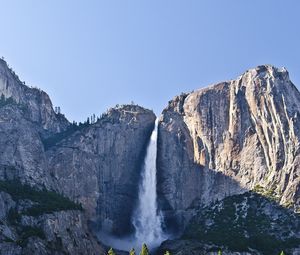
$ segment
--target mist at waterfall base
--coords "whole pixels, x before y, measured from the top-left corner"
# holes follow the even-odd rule
[[[132,223],[135,229],[135,233],[132,235],[121,239],[107,234],[103,232],[98,232],[98,237],[103,243],[116,249],[128,251],[132,248],[135,248],[136,252],[140,250],[143,243],[146,243],[149,249],[153,249],[159,246],[163,241],[167,239],[167,235],[162,231],[163,218],[162,213],[158,211],[157,207],[156,176],[157,139],[158,120],[156,120],[154,129],[151,135],[144,161],[139,188],[138,204],[132,216]]]

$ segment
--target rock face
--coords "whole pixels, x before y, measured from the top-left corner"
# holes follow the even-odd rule
[[[0,220],[0,254],[10,254],[14,255],[21,254],[75,254],[105,254],[104,250],[92,235],[90,231],[87,227],[86,217],[83,213],[77,210],[63,210],[55,212],[32,216],[26,215],[26,208],[30,206],[30,201],[15,201],[7,193],[1,192],[0,195],[1,202],[6,206],[1,208],[2,214]]]
[[[67,120],[64,116],[60,114],[56,114],[53,109],[51,101],[48,95],[43,91],[39,89],[35,88],[30,88],[20,81],[17,75],[9,68],[7,64],[4,60],[0,59],[0,95],[4,95],[5,98],[11,98],[17,103],[27,110],[26,113],[28,118],[33,122],[37,123],[42,126],[43,129],[48,130],[54,132],[60,132],[66,129],[69,124]]]
[[[235,80],[221,83],[187,94],[183,94],[174,98],[163,112],[159,123],[158,158],[158,188],[159,204],[164,212],[167,226],[178,222],[181,229],[195,213],[197,207],[209,204],[214,201],[234,194],[238,194],[254,188],[260,188],[277,199],[280,204],[298,210],[300,203],[300,182],[299,151],[300,127],[299,111],[300,107],[300,93],[292,83],[286,70],[266,65],[249,70]]]
[[[130,233],[132,228],[131,223],[132,212],[138,197],[138,186],[141,168],[147,144],[153,128],[155,120],[155,115],[150,111],[137,106],[125,106],[119,109],[112,109],[95,124],[81,131],[76,133],[56,146],[47,151],[46,156],[47,156],[50,173],[55,181],[56,189],[74,200],[79,201],[85,208],[90,220],[98,224],[100,228],[110,233],[121,235]]]
[[[298,254],[300,242],[300,216],[281,206],[275,201],[254,192],[246,192],[246,193],[227,197],[210,205],[200,208],[196,216],[188,224],[181,239],[177,240],[170,240],[163,243],[158,254],[162,254],[166,250],[171,251],[173,255],[186,254],[216,254],[220,250],[225,254],[278,254],[283,250],[288,254]]]
[[[103,254],[104,250],[91,232],[91,228],[121,235],[129,233],[132,227],[130,218],[136,202],[141,166],[149,138],[155,122],[155,116],[153,112],[136,105],[126,105],[111,109],[94,123],[86,123],[79,126],[69,123],[62,114],[54,112],[51,101],[46,93],[38,89],[26,87],[4,61],[0,59],[0,180],[4,186],[0,186],[0,255],[3,250],[8,254]],[[12,198],[4,188],[10,181],[20,180],[24,184],[28,184],[36,189],[45,188],[61,194],[82,205],[83,211],[72,209],[60,208],[42,211],[39,215],[28,215],[27,211],[21,205],[35,206],[36,201]],[[15,218],[17,214],[17,225],[10,222],[11,215]]]
[[[163,112],[159,124],[158,134],[157,177],[158,203],[163,212],[167,230],[184,233],[177,241],[165,241],[159,252],[170,248],[174,254],[198,254],[222,247],[225,254],[267,254],[263,248],[252,245],[253,232],[259,232],[284,245],[277,248],[288,247],[291,254],[299,252],[299,218],[294,212],[299,212],[300,200],[299,144],[300,134],[300,94],[289,79],[287,71],[270,66],[260,66],[246,72],[236,80],[229,81],[174,98]],[[103,231],[110,234],[122,236],[132,232],[131,216],[137,202],[140,173],[147,146],[156,117],[153,112],[136,105],[126,105],[110,109],[95,122],[78,125],[69,123],[63,114],[56,113],[47,94],[41,90],[27,87],[7,65],[4,61],[0,61],[0,254],[105,254],[105,246],[98,242],[93,231]],[[204,238],[208,236],[218,237],[215,233],[220,233],[229,226],[234,226],[233,233],[238,232],[237,239],[248,238],[241,251],[233,252],[232,243]],[[253,226],[262,228],[251,232],[247,225],[255,220],[251,208],[256,208],[257,215],[263,218]],[[278,219],[284,220],[284,224],[279,225]],[[241,225],[246,232],[241,233]]]

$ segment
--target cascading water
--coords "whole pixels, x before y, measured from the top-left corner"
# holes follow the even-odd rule
[[[138,246],[145,242],[151,248],[156,246],[160,244],[164,239],[164,235],[162,229],[162,217],[157,208],[156,178],[156,168],[157,146],[157,137],[158,121],[156,120],[154,129],[152,133],[150,141],[148,146],[141,177],[142,177],[141,182],[139,189],[139,199],[137,208],[133,216],[132,222],[135,228],[135,242]]]
[[[148,248],[153,249],[160,245],[162,241],[168,237],[163,232],[162,228],[163,216],[158,212],[157,205],[156,180],[156,168],[157,146],[157,137],[158,121],[156,120],[154,129],[151,136],[144,161],[139,188],[138,202],[137,207],[132,216],[132,223],[135,229],[135,235],[122,238],[118,238],[101,231],[98,234],[98,238],[107,245],[122,250],[129,250],[134,247],[137,252],[143,243],[147,244]]]

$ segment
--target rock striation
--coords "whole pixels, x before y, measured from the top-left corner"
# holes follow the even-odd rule
[[[235,80],[225,82],[175,97],[162,112],[158,126],[157,177],[158,204],[164,216],[166,230],[178,234],[177,239],[164,242],[158,251],[162,253],[168,248],[175,254],[199,254],[222,248],[225,254],[266,254],[287,247],[290,254],[298,254],[300,247],[299,213],[300,199],[299,141],[300,137],[300,94],[289,78],[287,70],[265,65],[249,70]],[[143,160],[156,117],[153,112],[137,105],[124,105],[111,108],[95,122],[78,125],[70,123],[61,113],[54,111],[51,101],[46,93],[38,89],[26,86],[8,66],[4,60],[0,61],[0,254],[105,254],[106,247],[94,237],[100,231],[117,236],[123,236],[132,233],[131,217],[138,198],[138,189]],[[267,237],[272,251],[263,246],[257,247],[255,238],[257,231]],[[224,241],[224,230],[229,229],[236,235]],[[240,239],[239,248],[232,240]]]
[[[61,114],[56,114],[53,109],[52,103],[48,95],[43,91],[37,88],[31,88],[25,85],[25,83],[20,81],[19,77],[15,73],[7,64],[4,60],[0,59],[0,95],[2,95],[6,98],[12,98],[16,103],[20,105],[28,111],[24,112],[27,114],[27,118],[33,122],[36,123],[44,129],[53,132],[60,132],[66,129],[66,127],[70,124],[66,118]]]
[[[300,156],[299,152],[300,126],[299,112],[300,108],[300,93],[289,79],[289,75],[286,69],[279,69],[269,65],[263,65],[249,70],[235,80],[224,82],[186,94],[175,97],[164,110],[159,123],[158,144],[158,193],[160,206],[164,212],[167,225],[173,226],[175,221],[181,230],[196,212],[198,207],[209,204],[222,198],[254,189],[260,189],[264,194],[276,198],[279,204],[297,211],[300,204],[300,169],[299,164]]]
[[[63,114],[55,112],[48,95],[39,89],[27,87],[8,66],[5,61],[0,60],[0,202],[0,241],[0,255],[3,250],[8,254],[105,254],[104,245],[99,244],[92,230],[100,230],[119,235],[127,234],[132,230],[131,217],[138,196],[137,192],[141,166],[145,152],[156,117],[153,112],[136,105],[125,105],[110,109],[93,124],[86,123],[80,126],[69,123]],[[44,204],[36,206],[36,197],[25,198],[16,196],[16,189],[9,192],[4,188],[14,181],[20,181],[20,185],[29,185],[35,190],[47,190],[63,196],[81,205],[82,211],[75,207],[60,206],[49,210],[48,206]],[[31,215],[27,212],[37,208],[40,213]],[[60,201],[65,201],[64,198],[56,197]],[[47,193],[50,197],[44,199],[50,199],[53,193]]]
[[[138,197],[138,186],[141,168],[151,132],[154,127],[155,115],[150,111],[137,106],[132,106],[128,105],[118,109],[111,109],[96,123],[74,134],[46,152],[47,162],[50,174],[53,178],[55,185],[55,189],[66,195],[72,199],[80,202],[85,209],[90,221],[106,232],[119,235],[124,235],[130,233],[132,229],[131,220],[133,210]]]

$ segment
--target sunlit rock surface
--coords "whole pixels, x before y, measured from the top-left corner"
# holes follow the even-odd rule
[[[162,114],[159,125],[158,144],[158,194],[160,206],[164,212],[166,224],[171,228],[177,225],[177,230],[182,231],[189,221],[199,210],[202,206],[206,206],[217,200],[253,189],[262,194],[275,200],[279,204],[295,212],[299,211],[300,199],[300,182],[299,154],[300,124],[299,114],[300,106],[300,94],[289,78],[287,70],[265,65],[249,70],[235,80],[224,82],[186,94],[178,96],[171,100]]]
[[[150,135],[154,126],[155,116],[153,112],[136,105],[125,105],[110,109],[94,123],[75,127],[67,121],[63,114],[54,111],[50,100],[47,94],[39,89],[26,87],[4,61],[0,59],[0,94],[1,98],[0,115],[0,181],[19,180],[38,189],[45,188],[62,194],[66,197],[81,204],[84,211],[60,210],[54,213],[45,213],[38,217],[27,218],[20,210],[21,218],[17,220],[22,222],[17,227],[10,222],[10,209],[17,210],[20,203],[12,199],[7,192],[0,192],[0,229],[0,254],[104,254],[104,249],[99,244],[91,230],[97,231],[101,229],[108,232],[122,235],[132,231],[131,216],[134,209],[138,194],[138,185],[141,167]],[[44,234],[43,238],[39,237],[39,233],[31,233],[40,228]],[[34,201],[26,200],[22,204],[34,205]],[[28,232],[26,226],[31,226],[35,229]],[[24,231],[29,238],[22,237]],[[19,241],[29,239],[24,244]]]

